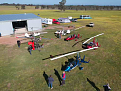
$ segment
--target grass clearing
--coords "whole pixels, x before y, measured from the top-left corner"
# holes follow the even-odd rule
[[[4,45],[0,45],[0,90],[3,91],[51,91],[48,88],[47,84],[43,75],[44,70],[47,76],[52,75],[55,81],[54,80],[53,87],[53,91],[96,91],[96,90],[87,80],[87,78],[91,81],[95,83],[96,87],[97,87],[102,91],[103,91],[103,85],[104,85],[109,82],[111,89],[112,87],[112,91],[119,91],[121,88],[121,66],[120,68],[121,63],[120,58],[121,60],[121,46],[120,48],[121,42],[121,30],[120,32],[121,26],[121,11],[74,11],[68,10],[64,12],[60,12],[59,10],[0,10],[0,14],[10,14],[29,13],[33,13],[37,15],[40,14],[39,16],[43,18],[54,18],[56,19],[60,17],[66,17],[71,16],[78,19],[81,14],[86,15],[90,15],[94,19],[80,20],[75,23],[70,23],[71,25],[74,24],[76,28],[77,27],[85,26],[85,25],[91,23],[89,22],[94,22],[95,26],[93,28],[85,27],[72,32],[72,34],[75,33],[75,34],[80,33],[83,37],[77,41],[87,38],[89,38],[98,34],[104,32],[105,34],[96,38],[102,46],[98,50],[93,50],[81,53],[81,57],[86,56],[85,60],[88,61],[89,59],[91,60],[89,64],[82,64],[82,67],[84,67],[84,70],[79,70],[78,66],[75,69],[68,73],[66,73],[66,84],[62,87],[59,86],[59,82],[57,76],[53,73],[55,73],[54,69],[56,69],[61,76],[62,73],[61,68],[65,63],[65,61],[67,61],[72,58],[75,59],[76,54],[72,55],[52,61],[48,59],[45,58],[47,58],[51,55],[55,55],[65,53],[76,50],[82,50],[82,44],[81,42],[76,45],[73,47],[71,46],[77,42],[73,40],[68,42],[63,41],[63,39],[56,39],[56,38],[53,33],[57,30],[56,29],[52,30],[51,29],[45,30],[49,32],[43,36],[49,38],[54,38],[54,40],[42,40],[42,42],[46,42],[48,43],[44,43],[44,47],[40,52],[36,50],[32,51],[32,55],[31,55],[27,52],[26,47],[28,46],[27,43],[21,45],[21,46],[20,50],[16,45],[12,47],[8,47]],[[60,24],[63,25],[67,25],[65,24]],[[52,26],[54,25],[49,25]]]

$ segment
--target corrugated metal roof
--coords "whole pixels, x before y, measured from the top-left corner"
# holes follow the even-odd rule
[[[4,15],[0,15],[0,21],[7,21],[20,20],[31,19],[36,18],[40,18],[40,17],[32,13],[27,13],[29,14],[24,13],[26,14],[12,14]]]

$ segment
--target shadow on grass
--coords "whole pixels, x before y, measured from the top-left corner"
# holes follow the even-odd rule
[[[80,42],[84,43],[82,42],[86,40],[90,38],[85,38],[87,39],[84,39],[75,43],[72,47],[73,47]]]
[[[54,73],[57,77],[59,81],[59,82],[61,86],[61,83],[62,79],[60,75],[56,69],[54,69],[55,73]]]
[[[43,78],[44,77],[47,84],[48,86],[48,76],[45,72],[44,70],[43,74]]]
[[[81,50],[77,50],[69,52],[56,55],[55,56],[51,55],[50,56],[50,57],[42,59],[43,60],[49,59],[50,58],[54,58],[54,57],[66,54],[78,51],[79,51]]]
[[[63,12],[61,11],[53,11],[56,12]]]
[[[100,89],[96,86],[94,82],[90,81],[87,77],[87,81],[97,90],[95,91],[100,91]]]
[[[82,47],[84,49],[88,49],[87,46],[89,44],[85,43],[87,44],[83,44]]]
[[[87,25],[85,26],[88,27],[92,27],[93,29],[93,26]]]
[[[65,65],[62,64],[61,69],[63,72],[65,70],[69,63],[73,62],[75,60],[72,58],[70,59],[67,60],[69,61],[65,61]]]
[[[80,18],[74,18],[77,19],[82,19]]]

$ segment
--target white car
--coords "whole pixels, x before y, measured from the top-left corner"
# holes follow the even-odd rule
[[[92,22],[90,23],[89,24],[90,27],[94,27],[94,23]]]

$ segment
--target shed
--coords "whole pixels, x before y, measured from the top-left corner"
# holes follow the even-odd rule
[[[2,36],[13,34],[17,32],[20,33],[24,33],[28,31],[42,30],[42,26],[41,19],[40,17],[34,14],[30,13],[26,14],[27,13],[23,14],[12,14],[4,15],[0,15],[0,32]]]

